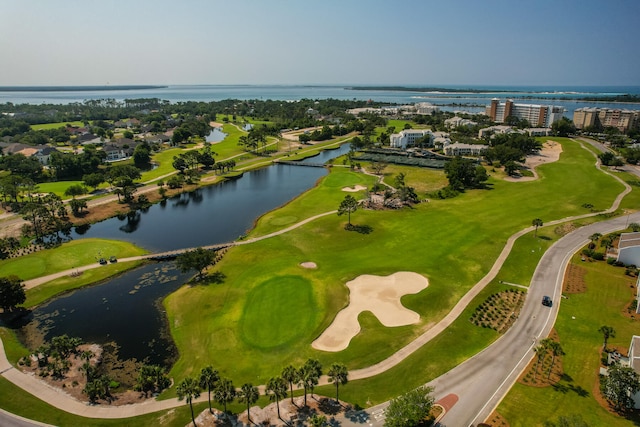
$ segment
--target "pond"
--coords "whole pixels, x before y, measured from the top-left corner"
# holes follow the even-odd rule
[[[137,212],[122,219],[114,218],[93,225],[83,230],[81,235],[76,230],[72,238],[96,237],[131,241],[151,251],[157,252],[233,241],[251,229],[255,221],[263,214],[281,206],[310,188],[328,172],[322,168],[284,165],[274,165],[266,168],[248,172],[238,179],[207,187],[169,199],[163,204],[152,205],[146,212]],[[170,366],[175,356],[175,349],[171,340],[161,302],[164,297],[177,289],[188,280],[189,276],[176,271],[171,263],[153,263],[131,271],[104,283],[67,294],[39,307],[27,318],[28,324],[22,328],[22,340],[32,348],[44,338],[65,334],[82,338],[86,342],[106,343],[113,342],[120,348],[119,355],[121,359],[134,359]],[[307,161],[319,163],[349,152],[348,144],[336,150],[327,151]]]
[[[224,140],[224,139],[227,135],[226,133],[222,132],[221,128],[215,127],[214,127],[209,134],[205,137],[206,142],[213,143],[220,142]]]

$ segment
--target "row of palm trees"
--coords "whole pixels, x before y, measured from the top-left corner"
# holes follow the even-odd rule
[[[564,355],[565,353],[560,344],[560,343],[550,338],[546,338],[541,340],[539,345],[534,349],[537,357],[537,361],[535,366],[534,375],[534,382],[535,382],[538,370],[539,364],[544,362],[549,351],[551,351],[552,355],[552,360],[547,372],[547,379],[549,379],[554,366],[556,357]]]
[[[178,385],[176,390],[179,400],[185,400],[190,406],[193,424],[196,426],[192,402],[200,396],[201,391],[206,390],[208,394],[209,412],[213,413],[211,403],[212,394],[215,401],[223,405],[224,413],[227,414],[227,404],[233,402],[236,398],[241,403],[246,404],[248,417],[250,421],[250,406],[257,402],[260,394],[258,388],[250,383],[245,383],[237,391],[230,379],[222,377],[213,367],[207,366],[201,370],[198,378],[187,377]],[[310,390],[313,397],[313,391],[323,373],[321,363],[314,359],[308,359],[300,368],[296,368],[292,365],[285,367],[280,376],[270,378],[265,387],[265,392],[271,401],[276,401],[278,416],[281,420],[279,405],[280,400],[287,396],[287,385],[288,383],[291,395],[291,400],[293,404],[293,389],[294,383],[304,389],[304,406],[307,406],[307,394]],[[348,380],[348,369],[343,363],[333,363],[327,373],[330,382],[336,385],[336,402],[339,402],[339,386],[347,384]]]

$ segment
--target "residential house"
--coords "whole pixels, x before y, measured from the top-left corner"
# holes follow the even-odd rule
[[[144,138],[146,142],[150,144],[152,143],[159,144],[166,143],[170,142],[171,138],[171,137],[165,134],[158,134],[154,135],[149,135]]]
[[[78,136],[76,140],[76,143],[81,145],[94,144],[102,144],[104,140],[100,137],[94,134],[90,133],[86,133]]]
[[[52,153],[59,152],[56,148],[44,145],[40,145],[36,147],[37,149],[33,156],[37,158],[40,163],[45,166],[48,166],[50,162],[50,158]]]
[[[103,146],[103,150],[106,154],[106,161],[113,161],[122,160],[128,158],[132,156],[136,146],[142,142],[132,140],[127,138],[121,138],[114,142],[107,143]]]

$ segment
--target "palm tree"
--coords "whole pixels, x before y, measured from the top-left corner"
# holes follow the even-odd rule
[[[602,325],[598,330],[598,332],[602,333],[604,338],[603,349],[604,350],[606,351],[608,339],[611,338],[615,338],[616,334],[615,330],[612,326]]]
[[[245,403],[247,406],[247,410],[248,420],[251,421],[250,414],[250,406],[256,402],[259,397],[259,393],[258,388],[254,386],[250,383],[246,383],[242,385],[240,393],[238,399],[241,403]]]
[[[534,238],[537,238],[537,231],[538,227],[543,226],[543,222],[541,219],[537,218],[535,218],[532,222],[532,224],[535,228]]]
[[[565,354],[560,344],[561,343],[555,342],[557,341],[552,341],[550,344],[550,348],[552,352],[552,362],[549,368],[548,373],[547,379],[549,379],[554,365],[556,356],[560,356]]]
[[[192,399],[200,397],[200,389],[197,381],[193,378],[187,377],[178,385],[176,391],[178,396],[178,400],[183,400],[184,398],[190,406],[191,414],[194,427],[197,427],[195,420],[192,403]]]
[[[549,347],[549,344],[550,340],[548,339],[544,339],[540,341],[540,343],[534,350],[536,353],[537,359],[536,366],[534,372],[534,381],[536,380],[538,368],[540,363],[543,362],[546,357],[547,351]]]
[[[208,396],[209,410],[212,414],[211,401],[211,393],[219,379],[219,375],[217,370],[214,370],[211,366],[207,366],[201,370],[199,381],[199,386],[203,389],[208,389]]]
[[[313,398],[313,390],[316,385],[318,385],[319,379],[322,374],[322,367],[319,361],[314,359],[308,359],[300,370],[298,377],[299,384],[304,387],[304,405],[307,406],[307,390],[310,390]]]
[[[298,381],[298,371],[291,365],[287,366],[283,370],[281,375],[284,380],[288,382],[290,386],[291,398],[291,402],[293,405],[293,384]]]
[[[272,377],[268,382],[266,386],[266,391],[271,401],[276,401],[277,407],[278,418],[282,419],[281,418],[279,408],[279,399],[286,397],[287,391],[287,387],[286,380],[281,377]]]
[[[235,399],[236,391],[231,380],[226,378],[220,378],[214,390],[214,398],[218,403],[222,403],[225,415],[226,417],[227,409],[227,403],[231,403]]]
[[[347,384],[348,380],[348,372],[347,368],[344,364],[340,363],[333,363],[330,367],[328,373],[329,378],[330,382],[334,383],[336,387],[336,402],[339,403],[339,385],[343,385]]]

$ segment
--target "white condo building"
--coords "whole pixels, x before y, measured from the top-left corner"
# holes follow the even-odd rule
[[[416,141],[428,135],[429,137],[429,146],[433,145],[434,136],[431,130],[425,129],[406,129],[398,133],[390,135],[390,148],[398,148],[405,149],[409,146],[415,146]]]

